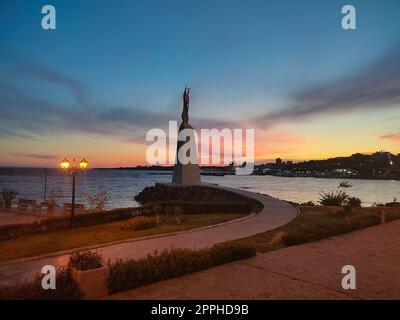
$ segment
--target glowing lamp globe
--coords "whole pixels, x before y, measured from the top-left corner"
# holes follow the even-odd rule
[[[63,170],[67,170],[68,169],[70,165],[69,161],[65,158],[60,164],[60,165]]]
[[[88,163],[86,159],[84,157],[83,159],[80,163],[80,165],[79,163],[81,169],[84,170],[88,167]]]

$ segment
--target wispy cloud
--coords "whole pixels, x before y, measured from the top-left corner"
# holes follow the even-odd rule
[[[149,107],[139,106],[102,106],[101,108],[91,104],[89,100],[90,92],[86,86],[76,79],[48,67],[31,62],[24,62],[17,65],[16,72],[36,78],[40,81],[45,81],[57,84],[71,91],[77,102],[82,108],[73,108],[60,102],[56,103],[50,101],[45,98],[37,98],[23,89],[7,83],[0,83],[0,137],[19,139],[31,139],[59,133],[72,132],[113,137],[121,141],[139,143],[146,143],[145,138],[146,132],[152,128],[167,128],[169,120],[178,120],[179,116],[174,109],[167,109],[163,112],[153,112]],[[216,120],[204,119],[196,119],[196,128],[225,127],[230,124]]]
[[[179,120],[179,116],[174,109],[167,109],[163,112],[154,112],[147,106],[136,105],[114,106],[96,106],[90,100],[90,91],[86,85],[73,77],[45,66],[30,62],[20,62],[17,67],[17,72],[43,81],[50,82],[63,87],[70,91],[82,108],[73,108],[60,102],[51,102],[45,97],[39,98],[30,94],[24,89],[5,83],[0,83],[0,137],[28,139],[68,132],[73,132],[111,137],[126,142],[145,143],[145,133],[151,128],[167,128],[169,120]],[[235,122],[216,118],[212,114],[206,115],[202,118],[196,118],[193,124],[196,129],[207,128],[235,128],[256,127],[261,132],[273,125],[285,121],[304,121],[310,117],[328,114],[342,113],[400,106],[400,46],[393,51],[357,73],[339,81],[327,82],[312,88],[305,89],[293,95],[291,104],[286,108],[273,112],[268,112],[253,119],[251,115],[246,119],[241,119]],[[396,139],[396,136],[388,136],[381,139]]]
[[[35,154],[17,153],[13,153],[12,155],[19,157],[35,159],[50,160],[56,159],[59,158],[55,155],[41,154]]]
[[[25,60],[17,63],[15,70],[30,77],[45,81],[65,87],[70,90],[75,97],[80,106],[83,107],[89,108],[90,106],[89,98],[91,94],[89,89],[82,83],[76,79],[70,76],[52,69],[45,65],[36,63],[29,61]]]
[[[388,140],[394,142],[400,142],[400,134],[396,134],[397,133],[393,134],[388,134],[380,136],[379,138],[384,140]]]
[[[359,110],[369,110],[399,106],[400,104],[400,45],[386,55],[352,76],[336,81],[324,83],[315,87],[302,90],[294,95],[292,105],[285,109],[270,113],[267,113],[262,116],[255,119],[255,122],[272,125],[282,121],[290,121],[302,119],[323,114],[344,113]]]

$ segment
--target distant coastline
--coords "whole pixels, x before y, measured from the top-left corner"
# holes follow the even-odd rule
[[[332,175],[327,176],[315,175],[293,175],[271,174],[259,174],[255,172],[251,176],[267,176],[287,178],[306,178],[329,179],[335,179],[358,180],[387,180],[400,181],[400,178],[381,177],[373,176],[354,176]],[[166,175],[173,175],[173,168],[157,169],[148,168],[144,169],[145,168],[127,167],[123,167],[119,168],[95,168],[91,170],[108,171],[120,170],[123,171],[150,171],[149,174]],[[221,175],[219,171],[214,174],[206,173],[201,173],[201,175],[213,176],[235,175],[230,173],[222,174]]]
[[[257,164],[254,167],[253,175],[266,175],[278,177],[306,177],[336,179],[354,179],[377,180],[400,180],[400,154],[395,155],[389,152],[383,151],[379,151],[371,154],[356,153],[348,157],[337,157],[324,160],[312,160],[299,162],[295,163],[290,160],[284,161],[280,158],[277,158],[274,163]],[[237,166],[232,163],[227,166],[201,166],[202,175],[221,176],[235,174],[235,170]],[[95,170],[128,170],[159,171],[168,174],[173,172],[173,166],[165,166],[157,165],[155,166],[142,166],[109,168],[95,168]]]

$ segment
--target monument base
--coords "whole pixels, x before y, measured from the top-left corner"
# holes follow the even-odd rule
[[[172,183],[176,184],[185,185],[193,185],[200,184],[200,170],[198,165],[196,164],[189,164],[183,165],[179,163],[177,163],[174,169]]]
[[[199,164],[195,163],[182,164],[179,159],[178,154],[181,147],[185,144],[191,144],[191,150],[195,153],[194,157],[197,161],[197,147],[195,139],[194,131],[193,127],[189,124],[183,122],[179,128],[179,133],[183,130],[189,130],[191,133],[186,141],[178,141],[177,148],[177,158],[173,173],[172,183],[176,184],[185,185],[195,185],[201,183],[200,177],[200,173]]]

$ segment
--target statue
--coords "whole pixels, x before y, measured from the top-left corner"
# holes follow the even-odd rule
[[[185,87],[183,95],[183,110],[181,116],[183,123],[188,124],[189,120],[188,112],[189,110],[189,95],[190,89],[186,87]]]
[[[181,115],[182,121],[181,125],[179,127],[179,133],[186,130],[186,140],[178,140],[177,142],[176,163],[173,174],[172,182],[176,184],[185,185],[193,185],[201,183],[200,178],[200,170],[197,161],[197,147],[195,137],[195,133],[193,127],[189,123],[189,98],[190,88],[185,87],[183,94],[183,110]],[[196,162],[182,163],[178,156],[182,147],[188,156],[192,155]]]

